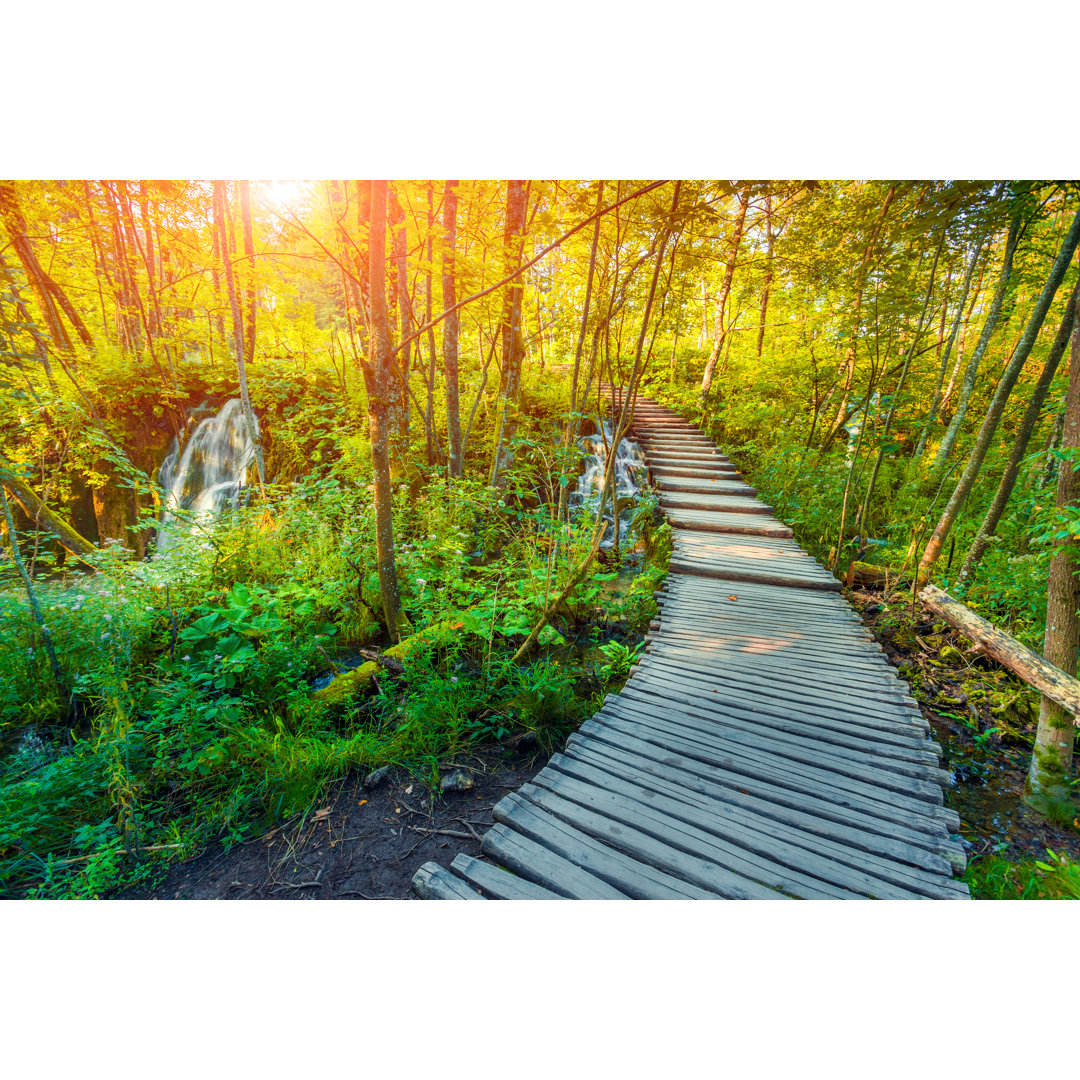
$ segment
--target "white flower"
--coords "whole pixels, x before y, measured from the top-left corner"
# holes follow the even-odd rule
[[[422,578],[417,579],[417,584],[421,586],[425,586],[427,584],[427,580]]]
[[[111,621],[112,617],[110,614],[105,614],[104,617],[105,621]]]
[[[182,657],[182,660],[186,661],[190,661],[191,658],[190,655],[186,655]]]

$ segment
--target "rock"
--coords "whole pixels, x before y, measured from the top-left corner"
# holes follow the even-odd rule
[[[962,653],[954,647],[945,644],[940,650],[939,655],[941,660],[947,662],[953,662],[963,664],[965,661]]]
[[[392,766],[388,765],[374,770],[365,777],[363,784],[364,788],[370,788],[376,786],[386,779],[391,770]]]
[[[476,786],[476,780],[459,769],[443,777],[440,781],[440,789],[444,792],[453,792],[470,790]]]

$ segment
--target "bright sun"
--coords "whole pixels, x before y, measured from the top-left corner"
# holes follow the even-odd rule
[[[310,196],[311,181],[301,180],[266,180],[258,182],[263,201],[283,214],[298,213],[305,205]]]

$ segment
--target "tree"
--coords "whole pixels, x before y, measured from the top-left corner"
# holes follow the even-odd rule
[[[1072,675],[1076,675],[1080,632],[1080,577],[1077,572],[1077,556],[1080,552],[1080,541],[1073,535],[1055,538],[1047,585],[1047,612],[1043,651],[1044,658]],[[1044,696],[1042,700],[1035,742],[1028,774],[1028,784],[1033,792],[1039,793],[1058,785],[1066,784],[1071,773],[1076,718]],[[1062,444],[1063,451],[1080,451],[1080,299],[1074,296],[1072,303],[1075,312]],[[1059,471],[1056,503],[1059,513],[1075,507],[1080,499],[1080,468],[1074,468],[1073,460],[1064,460]]]
[[[460,314],[453,309],[456,303],[455,260],[457,232],[457,180],[447,180],[444,189],[443,221],[445,230],[442,277],[443,302],[449,313],[443,324],[443,348],[447,429],[448,475],[453,478],[462,477],[462,448],[459,399],[458,343],[460,328]]]
[[[1034,344],[1045,317],[1080,240],[1080,213],[1077,213],[1064,239],[1060,250],[1013,356],[1001,378],[984,420],[966,467],[927,545],[920,563],[920,572],[926,573],[933,567],[940,555],[942,547],[973,485],[988,451],[1009,396]]]
[[[400,640],[406,623],[401,607],[396,567],[391,496],[388,416],[394,385],[385,288],[385,242],[387,207],[387,181],[373,181],[371,185],[368,278],[370,293],[370,326],[372,355],[362,366],[368,398],[368,415],[374,483],[374,502],[376,517],[376,546],[379,584],[384,616],[388,632],[395,642]]]

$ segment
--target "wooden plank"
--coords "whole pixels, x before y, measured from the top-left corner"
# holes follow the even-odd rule
[[[909,865],[936,875],[947,875],[951,872],[962,872],[965,863],[962,846],[957,842],[945,841],[945,851],[931,850],[923,846],[924,837],[913,843],[851,824],[809,810],[793,808],[728,784],[719,783],[692,770],[655,761],[652,756],[575,734],[569,738],[564,754],[589,762],[620,776],[633,774],[667,782],[669,794],[692,791],[753,813],[756,818],[789,826],[802,833],[824,837],[860,852],[864,852]]]
[[[748,496],[728,495],[680,495],[659,490],[658,494],[662,511],[668,512],[672,510],[712,510],[729,513],[771,514],[773,508],[758,499]]]
[[[756,535],[780,538],[790,538],[793,534],[790,528],[765,515],[759,515],[732,513],[723,513],[715,511],[691,511],[669,510],[667,516],[672,525],[685,528],[724,533]]]
[[[812,723],[826,722],[838,732],[866,731],[866,739],[897,745],[912,745],[925,736],[926,722],[903,702],[864,695],[846,685],[830,696],[827,687],[808,680],[800,684],[797,674],[724,664],[719,669],[707,670],[704,662],[696,663],[654,649],[639,661],[638,669],[653,671],[673,687],[704,701],[717,692],[725,701],[743,704],[747,709],[781,717],[789,715],[787,710],[794,703],[800,716]]]
[[[496,804],[493,811],[496,822],[520,835],[526,836],[611,885],[633,899],[720,899],[715,891],[703,889],[616,850],[547,813],[517,794],[510,794]]]
[[[943,863],[941,875],[930,875],[877,858],[864,851],[856,852],[816,836],[808,836],[774,821],[766,821],[725,802],[676,788],[658,779],[632,771],[620,775],[566,755],[554,755],[548,767],[593,788],[642,803],[646,808],[711,834],[739,850],[807,876],[842,889],[880,899],[918,899],[931,895],[942,898],[953,895],[948,867]]]
[[[623,794],[578,781],[553,769],[546,769],[534,777],[528,798],[539,802],[549,792],[565,802],[608,819],[618,827],[632,823],[633,828],[674,849],[704,860],[747,880],[804,899],[836,899],[855,898],[857,894],[850,890],[824,882],[753,852],[668,812],[667,803],[658,795],[651,804],[630,798]]]
[[[599,734],[599,729],[607,729],[636,737],[689,758],[771,783],[789,785],[792,790],[815,796],[862,813],[903,824],[911,828],[944,836],[949,832],[945,818],[933,804],[880,792],[875,788],[842,778],[831,772],[752,751],[748,748],[735,744],[719,749],[679,728],[636,715],[631,718],[603,709],[579,729],[585,735]]]
[[[621,696],[647,704],[657,699],[667,703],[675,703],[709,717],[723,715],[731,719],[787,733],[797,737],[858,749],[884,759],[908,762],[938,768],[939,756],[930,747],[921,729],[883,723],[860,723],[858,719],[806,707],[803,702],[793,699],[793,705],[786,706],[781,699],[770,705],[760,705],[751,695],[734,693],[725,686],[710,690],[702,684],[679,683],[675,679],[628,681]]]
[[[703,761],[693,753],[687,754],[679,747],[653,739],[650,731],[620,730],[612,725],[599,724],[588,730],[571,736],[571,740],[584,740],[590,748],[599,752],[616,752],[633,754],[651,761],[659,767],[675,769],[724,788],[737,795],[757,800],[762,805],[771,805],[809,815],[874,836],[896,841],[936,853],[946,850],[954,843],[941,823],[920,819],[920,828],[915,828],[897,819],[866,812],[855,803],[846,805],[836,802],[830,792],[802,790],[782,779],[750,775],[736,765],[728,766],[715,762]]]
[[[659,840],[651,833],[612,819],[530,783],[523,786],[520,792],[528,801],[613,848],[699,887],[729,899],[789,899],[784,893],[732,872],[709,859],[703,858]]]
[[[520,835],[501,824],[496,824],[485,834],[481,847],[482,852],[488,857],[548,890],[570,899],[590,900],[627,899],[626,894],[530,838]]]
[[[702,560],[694,561],[684,558],[673,557],[669,563],[669,569],[681,573],[737,582],[741,581],[788,585],[794,588],[811,588],[834,591],[841,591],[841,583],[836,580],[810,579],[780,572],[775,572],[742,566],[733,568],[717,563],[707,563]]]
[[[459,853],[452,862],[450,869],[465,881],[479,888],[491,898],[503,900],[557,900],[565,898],[558,894],[467,854]]]
[[[735,745],[750,753],[768,755],[802,767],[812,767],[866,785],[884,800],[913,800],[938,806],[944,799],[937,770],[924,765],[912,765],[840,745],[790,736],[784,731],[728,715],[722,720],[692,707],[633,697],[620,696],[605,702],[602,712],[660,724],[667,730],[676,730],[684,738],[692,738],[714,748],[726,750]]]
[[[418,898],[428,900],[483,900],[483,896],[458,878],[434,862],[427,862],[418,869],[412,878],[411,889]]]

